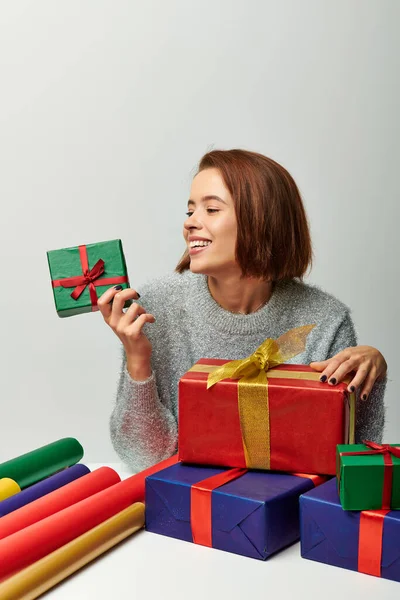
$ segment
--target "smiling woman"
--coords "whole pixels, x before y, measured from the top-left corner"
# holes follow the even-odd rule
[[[313,323],[317,324],[308,337],[305,351],[288,362],[308,364],[321,373],[321,382],[334,386],[351,373],[348,390],[357,392],[356,441],[367,439],[381,442],[384,424],[384,392],[386,381],[386,363],[380,351],[368,346],[358,346],[349,309],[333,296],[301,281],[311,264],[312,250],[306,214],[298,189],[291,175],[279,164],[263,155],[242,150],[211,151],[201,159],[198,172],[193,179],[183,231],[186,249],[174,272],[143,286],[141,296],[133,289],[122,290],[118,287],[107,290],[98,303],[104,319],[123,344],[122,367],[115,406],[111,416],[111,438],[118,455],[134,470],[140,470],[176,453],[178,432],[177,395],[179,378],[200,358],[240,359],[250,355],[267,337],[276,338],[292,328]],[[127,300],[141,297],[127,311],[122,310]]]
[[[176,269],[180,274],[188,269],[195,273],[205,273],[208,277],[208,285],[213,296],[221,306],[232,312],[244,314],[254,312],[267,302],[271,294],[273,282],[301,278],[311,263],[311,243],[305,210],[297,186],[286,170],[274,161],[259,154],[233,150],[229,162],[226,152],[213,152],[204,156],[199,165],[199,172],[193,180],[186,221],[184,225],[184,237],[189,246]],[[192,248],[191,242],[201,238],[200,233],[214,244],[205,252]],[[237,285],[238,278],[243,282],[239,292]],[[225,290],[220,290],[223,279]],[[213,190],[213,194],[207,194],[207,190]],[[231,286],[226,285],[231,280]]]

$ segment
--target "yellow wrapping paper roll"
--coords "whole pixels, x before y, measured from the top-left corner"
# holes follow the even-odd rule
[[[0,501],[4,500],[16,494],[21,491],[20,487],[17,482],[12,479],[8,478],[0,478]]]
[[[129,507],[65,545],[9,578],[0,584],[0,600],[33,600],[48,590],[127,537],[143,527],[145,519],[145,508],[143,503],[138,502]]]

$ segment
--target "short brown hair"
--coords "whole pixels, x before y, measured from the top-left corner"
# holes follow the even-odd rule
[[[214,150],[204,155],[199,164],[198,172],[210,168],[218,169],[234,201],[237,223],[236,259],[242,270],[242,275],[275,281],[303,277],[312,261],[312,250],[310,234],[304,206],[297,186],[291,175],[278,163],[258,153],[237,149],[230,150]],[[187,249],[175,270],[180,273],[190,268],[190,258]]]

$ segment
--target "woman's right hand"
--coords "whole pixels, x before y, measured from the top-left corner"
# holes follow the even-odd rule
[[[127,369],[132,378],[139,381],[147,379],[151,374],[151,365],[150,361],[151,357],[152,349],[151,343],[141,330],[145,323],[154,323],[155,319],[153,315],[147,313],[143,307],[136,303],[132,303],[130,307],[124,313],[123,308],[126,301],[140,298],[139,294],[132,288],[121,290],[117,286],[107,289],[98,300],[98,307],[105,321],[111,328],[121,341],[125,349],[127,361]]]

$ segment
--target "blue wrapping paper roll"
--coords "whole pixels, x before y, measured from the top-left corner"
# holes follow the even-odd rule
[[[55,490],[60,488],[73,481],[89,473],[90,469],[86,466],[82,464],[76,464],[61,471],[23,490],[15,495],[0,502],[0,517],[4,516]]]

